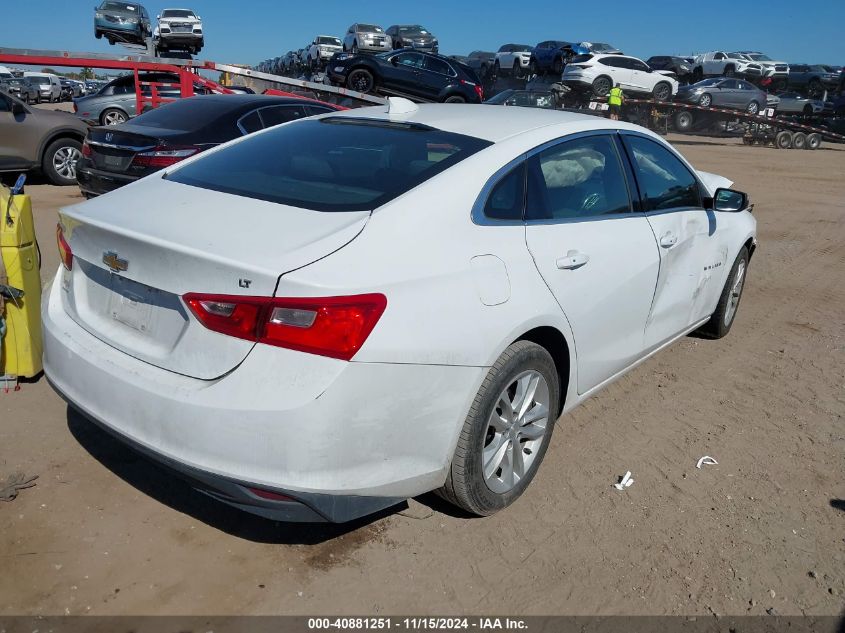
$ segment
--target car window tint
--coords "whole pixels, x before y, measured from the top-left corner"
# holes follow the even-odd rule
[[[452,70],[448,63],[435,57],[425,57],[425,68],[430,71],[445,75],[452,75]]]
[[[215,191],[318,211],[335,212],[373,210],[491,144],[482,139],[426,128],[373,120],[334,116],[315,120],[305,120],[267,130],[180,167],[166,176],[168,180]]]
[[[614,57],[609,57],[607,58],[599,59],[599,63],[606,66],[618,68],[623,68],[622,62],[624,61],[620,58]]]
[[[309,116],[304,105],[284,105],[282,106],[274,106],[261,108],[259,111],[264,127],[270,127],[301,118]]]
[[[534,173],[530,179],[526,215],[527,219],[564,219],[594,217],[609,214],[630,212],[630,201],[623,171],[614,142],[610,137],[601,135],[567,141],[539,153],[530,160],[529,169]]]
[[[396,56],[397,64],[416,68],[421,68],[423,64],[423,56],[418,53],[409,52],[407,53],[401,53]]]
[[[249,134],[262,129],[263,127],[262,121],[257,110],[244,116],[238,121],[238,125],[245,134]]]
[[[650,211],[701,206],[699,187],[696,179],[685,165],[669,150],[654,141],[636,136],[626,136],[626,143],[630,149],[642,198],[643,211]]]
[[[513,169],[494,186],[487,199],[484,209],[485,217],[498,220],[521,220],[523,215],[525,188],[525,165],[522,163]]]
[[[645,71],[647,72],[649,69],[648,65],[643,62],[639,60],[628,60],[634,70]]]

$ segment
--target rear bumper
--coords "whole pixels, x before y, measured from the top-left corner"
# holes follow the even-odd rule
[[[81,190],[85,193],[91,195],[101,195],[107,193],[132,182],[138,179],[137,177],[129,176],[96,170],[77,165],[77,181]]]
[[[346,521],[442,486],[460,429],[484,374],[485,368],[346,362],[258,344],[235,370],[216,380],[196,380],[144,363],[100,341],[73,321],[63,310],[61,274],[47,291],[42,312],[45,372],[52,385],[70,403],[103,426],[190,479],[199,488],[221,500],[253,513],[293,520],[317,520],[298,507],[265,501],[246,489],[252,487],[278,492],[291,497],[328,521]]]

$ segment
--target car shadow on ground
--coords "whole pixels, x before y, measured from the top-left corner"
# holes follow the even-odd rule
[[[831,507],[845,512],[845,500],[841,499],[831,499],[830,502]]]
[[[164,505],[233,536],[257,543],[314,545],[328,541],[362,528],[407,508],[404,503],[363,518],[341,524],[319,523],[288,523],[270,520],[238,510],[199,492],[167,470],[133,450],[69,405],[67,411],[67,426],[72,435],[87,452],[109,470],[133,487]]]

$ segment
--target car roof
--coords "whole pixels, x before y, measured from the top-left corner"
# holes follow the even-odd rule
[[[322,116],[338,116],[377,119],[402,123],[415,123],[429,126],[443,131],[471,136],[496,143],[517,135],[548,126],[571,125],[573,132],[582,130],[586,122],[593,129],[617,129],[622,128],[643,130],[638,126],[584,114],[537,108],[481,108],[473,104],[419,104],[413,113],[389,116],[384,105],[372,107],[354,109]],[[565,129],[558,136],[569,133]]]

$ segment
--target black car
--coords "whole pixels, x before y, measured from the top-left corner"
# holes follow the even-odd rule
[[[256,131],[293,120],[337,110],[336,106],[306,99],[260,95],[237,94],[197,96],[175,101],[145,113],[124,124],[91,128],[82,147],[82,156],[76,167],[77,180],[83,193],[87,197],[103,194],[215,146]]]
[[[377,88],[381,93],[405,96],[421,101],[453,103],[457,102],[480,103],[483,99],[483,88],[477,75],[470,67],[456,60],[438,55],[409,50],[401,50],[377,54],[373,56],[338,54],[329,62],[327,69],[330,80],[334,83],[361,92],[372,92]]]
[[[645,63],[654,70],[661,70],[673,72],[681,84],[692,83],[693,78],[692,73],[694,65],[683,57],[659,55],[650,57]]]
[[[393,50],[397,50],[403,48],[412,48],[434,53],[438,53],[439,45],[437,38],[432,35],[430,31],[419,25],[392,25],[386,30],[386,34],[391,37]]]
[[[788,84],[791,89],[806,90],[810,96],[821,96],[825,90],[832,91],[837,90],[840,79],[840,74],[826,69],[824,65],[796,64],[790,64],[790,68],[788,78]]]

